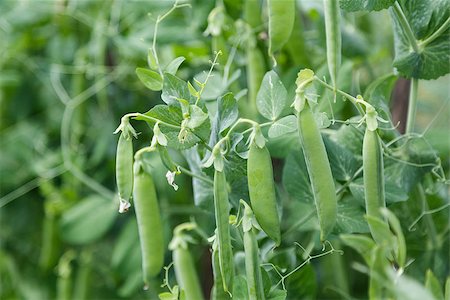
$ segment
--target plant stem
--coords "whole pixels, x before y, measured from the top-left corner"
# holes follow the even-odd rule
[[[212,180],[203,176],[199,175],[196,174],[185,168],[181,166],[178,166],[178,167],[181,171],[181,172],[186,174],[192,177],[203,181],[207,183],[212,185],[214,184]]]
[[[409,42],[415,52],[417,53],[419,52],[419,48],[417,42],[417,41],[405,15],[399,3],[396,1],[393,7],[393,10],[395,14],[397,19],[402,27],[403,31],[406,35]]]
[[[419,43],[419,47],[422,48],[423,48],[440,36],[449,26],[450,24],[450,16],[442,25],[441,27],[436,30],[433,34],[424,40],[420,42]]]
[[[321,84],[325,87],[332,91],[337,93],[346,98],[355,106],[358,111],[360,115],[364,116],[366,114],[365,113],[359,102],[361,101],[347,93],[335,88],[319,78],[320,77],[314,76],[314,80],[315,80]]]
[[[415,118],[417,105],[417,93],[418,89],[419,79],[415,78],[411,78],[411,84],[409,97],[408,112],[407,119],[406,130],[405,134],[409,134],[412,133],[415,122]]]

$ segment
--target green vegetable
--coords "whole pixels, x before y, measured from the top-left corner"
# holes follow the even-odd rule
[[[252,223],[252,219],[254,218],[253,213],[249,205],[242,201],[245,207],[244,212],[243,222],[242,223],[244,235],[245,266],[246,272],[248,292],[250,300],[263,300],[265,299],[263,282],[261,272],[259,258],[259,250],[256,238],[256,235],[254,227]]]
[[[133,189],[133,150],[132,139],[131,135],[127,135],[122,132],[120,135],[117,147],[116,158],[116,178],[120,200],[124,202],[129,202]],[[126,205],[124,209],[126,211]]]
[[[273,57],[273,53],[281,49],[288,40],[291,34],[295,19],[295,0],[268,0],[267,3],[268,7],[269,21],[269,56]],[[273,64],[276,65],[275,59]]]
[[[229,217],[229,204],[226,178],[224,172],[215,170],[214,177],[214,202],[217,233],[217,237],[219,256],[219,262],[220,270],[223,282],[223,290],[227,292],[232,292],[232,284],[234,275],[233,264],[233,255],[231,245]]]
[[[280,224],[277,211],[275,187],[274,184],[272,163],[269,151],[266,146],[258,147],[255,142],[252,142],[250,148],[247,164],[248,183],[250,199],[255,215],[260,225],[264,232],[279,245],[281,240],[280,233]]]
[[[136,160],[134,167],[134,184],[133,195],[135,210],[138,226],[139,237],[141,248],[143,277],[144,283],[147,286],[151,277],[157,276],[163,266],[164,260],[164,245],[163,232],[156,192],[151,175],[143,170],[140,162]]]
[[[320,238],[323,242],[327,236],[332,230],[336,222],[337,212],[337,203],[334,183],[329,162],[323,141],[311,110],[307,101],[303,108],[298,114],[298,129],[308,172],[313,190],[314,198],[318,215],[320,228]]]
[[[324,11],[326,38],[326,45],[327,61],[332,85],[336,90],[337,78],[339,69],[341,62],[341,40],[340,21],[340,17],[339,0],[324,0]]]

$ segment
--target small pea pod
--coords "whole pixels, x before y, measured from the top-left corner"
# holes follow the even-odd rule
[[[332,230],[335,224],[337,216],[337,203],[335,191],[335,187],[328,158],[322,138],[312,112],[307,101],[306,101],[303,108],[298,114],[298,128],[308,172],[312,187],[320,226],[320,238],[322,242]]]
[[[248,183],[250,200],[257,220],[264,232],[279,245],[281,240],[280,233],[280,224],[277,211],[275,187],[274,184],[272,163],[270,154],[266,146],[260,147],[254,142],[252,142],[248,156],[247,167]]]
[[[120,135],[117,147],[116,160],[116,179],[118,188],[119,196],[122,202],[128,203],[132,193],[133,189],[133,150],[132,139],[131,135],[127,135],[122,132]],[[125,205],[119,212],[123,212],[127,210],[129,205]]]
[[[214,177],[214,197],[215,215],[217,231],[217,239],[219,255],[219,261],[220,271],[223,281],[223,290],[227,292],[232,292],[232,284],[234,275],[233,264],[233,255],[231,245],[229,217],[229,202],[226,178],[224,172],[215,170]]]
[[[333,87],[336,88],[338,72],[341,62],[341,48],[342,40],[341,42],[340,19],[340,15],[339,0],[324,0],[324,13],[325,23],[326,39],[327,57],[328,67]]]
[[[385,200],[384,174],[383,157],[380,139],[376,130],[371,130],[367,125],[363,141],[363,175],[365,195],[366,215],[380,219],[384,219],[381,213],[380,209],[386,207]],[[372,236],[376,237],[377,235],[376,229],[368,223]]]
[[[223,287],[223,283],[222,276],[220,270],[219,254],[218,247],[218,243],[216,239],[215,239],[212,246],[212,265],[214,281],[214,284],[211,291],[211,300],[218,300],[231,299],[230,295],[226,292],[224,291]],[[217,235],[217,229],[216,231],[216,237]]]
[[[164,260],[164,244],[163,231],[155,187],[151,175],[143,170],[140,162],[136,160],[134,168],[134,184],[133,195],[135,210],[138,226],[139,238],[141,247],[142,263],[143,276],[144,284],[147,286],[151,277],[157,276],[163,266]]]
[[[244,202],[245,207],[243,220],[242,224],[244,235],[245,266],[246,270],[247,283],[249,298],[251,300],[265,300],[264,289],[261,271],[260,267],[259,254],[259,250],[256,238],[255,231],[252,221],[254,217],[253,213],[249,205]]]
[[[60,245],[60,240],[58,230],[58,219],[55,215],[47,214],[46,215],[43,222],[42,239],[42,246],[40,255],[39,260],[39,264],[41,268],[45,273],[52,269],[55,265],[59,257]]]
[[[184,229],[191,228],[193,224],[189,223],[184,223],[177,226],[174,231],[174,237],[170,243],[170,247],[172,251],[175,273],[178,284],[184,292],[185,298],[187,300],[203,300],[204,298],[201,287],[195,267],[194,262],[188,247],[189,236],[183,232]]]
[[[247,48],[247,83],[249,91],[250,108],[252,113],[256,114],[257,110],[256,105],[256,97],[265,73],[265,64],[264,59],[262,53],[256,45],[252,46],[250,44]]]

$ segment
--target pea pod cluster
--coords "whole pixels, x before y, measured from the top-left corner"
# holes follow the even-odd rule
[[[148,285],[150,279],[158,274],[163,266],[164,260],[164,244],[163,231],[156,191],[152,177],[149,173],[145,172],[140,161],[136,161],[134,165],[134,181],[133,196],[136,216],[137,220],[142,259],[142,267],[144,284]]]

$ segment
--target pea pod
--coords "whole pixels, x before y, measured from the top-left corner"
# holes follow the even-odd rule
[[[336,88],[338,72],[340,66],[341,60],[341,44],[340,19],[340,15],[339,0],[324,0],[324,11],[325,25],[326,37],[327,59],[328,67],[331,79],[332,85]]]
[[[227,292],[232,292],[232,284],[234,275],[233,264],[233,255],[231,245],[229,217],[229,204],[227,186],[226,178],[224,172],[215,170],[214,177],[214,197],[215,215],[217,231],[217,239],[219,255],[219,261],[220,271],[223,281],[223,290]]]
[[[265,65],[263,56],[261,52],[257,46],[253,46],[249,45],[247,48],[247,83],[249,91],[249,95],[250,105],[251,112],[255,114],[257,112],[256,103],[256,97],[262,81],[265,73]]]
[[[290,37],[294,23],[295,17],[295,0],[286,0],[282,1],[278,0],[267,0],[268,7],[269,21],[269,56],[273,57],[273,53],[281,49]],[[275,60],[274,62],[275,66],[276,64]]]
[[[335,187],[328,158],[322,138],[312,112],[306,100],[304,107],[298,114],[298,129],[309,176],[311,183],[320,226],[320,238],[322,242],[332,230],[335,224],[337,215],[337,203],[335,191]]]
[[[131,135],[127,135],[122,132],[120,135],[117,147],[116,160],[116,179],[118,188],[119,196],[121,199],[121,201],[129,202],[133,189],[133,150],[132,139]]]
[[[178,284],[183,291],[184,289],[185,300],[200,300],[204,299],[198,276],[195,269],[195,265],[186,243],[178,243],[173,249],[173,259],[175,272]]]
[[[212,247],[212,265],[214,281],[214,284],[211,291],[211,300],[218,300],[231,299],[229,294],[223,290],[223,283],[222,276],[220,270],[219,253],[217,240],[214,240]],[[216,237],[217,235],[217,229],[216,231]]]
[[[42,239],[42,246],[40,255],[39,260],[39,264],[41,268],[45,273],[54,267],[57,261],[59,253],[60,245],[60,240],[58,230],[58,218],[55,216],[50,214],[46,214],[43,222]]]
[[[271,160],[270,154],[266,146],[260,147],[254,142],[252,142],[248,156],[247,167],[248,183],[250,200],[257,220],[264,232],[279,245],[281,240],[280,233],[280,226],[276,203],[276,196],[273,175],[272,161]]]
[[[245,260],[245,265],[249,298],[251,300],[265,300],[264,290],[261,271],[260,267],[259,256],[259,250],[255,234],[255,230],[252,224],[253,214],[251,209],[247,204],[243,204],[245,205],[243,221],[244,242]]]
[[[133,196],[138,228],[142,259],[142,267],[144,284],[147,286],[151,277],[157,276],[163,266],[164,260],[164,245],[163,232],[158,202],[154,184],[151,175],[143,170],[141,163],[137,160],[134,167],[134,183]]]
[[[383,157],[380,139],[376,130],[370,130],[367,126],[363,141],[363,173],[365,196],[366,213],[368,216],[375,217],[379,219],[383,219],[380,209],[386,206],[385,201],[384,174]],[[372,236],[376,237],[377,233],[374,227],[369,224],[369,226]]]

